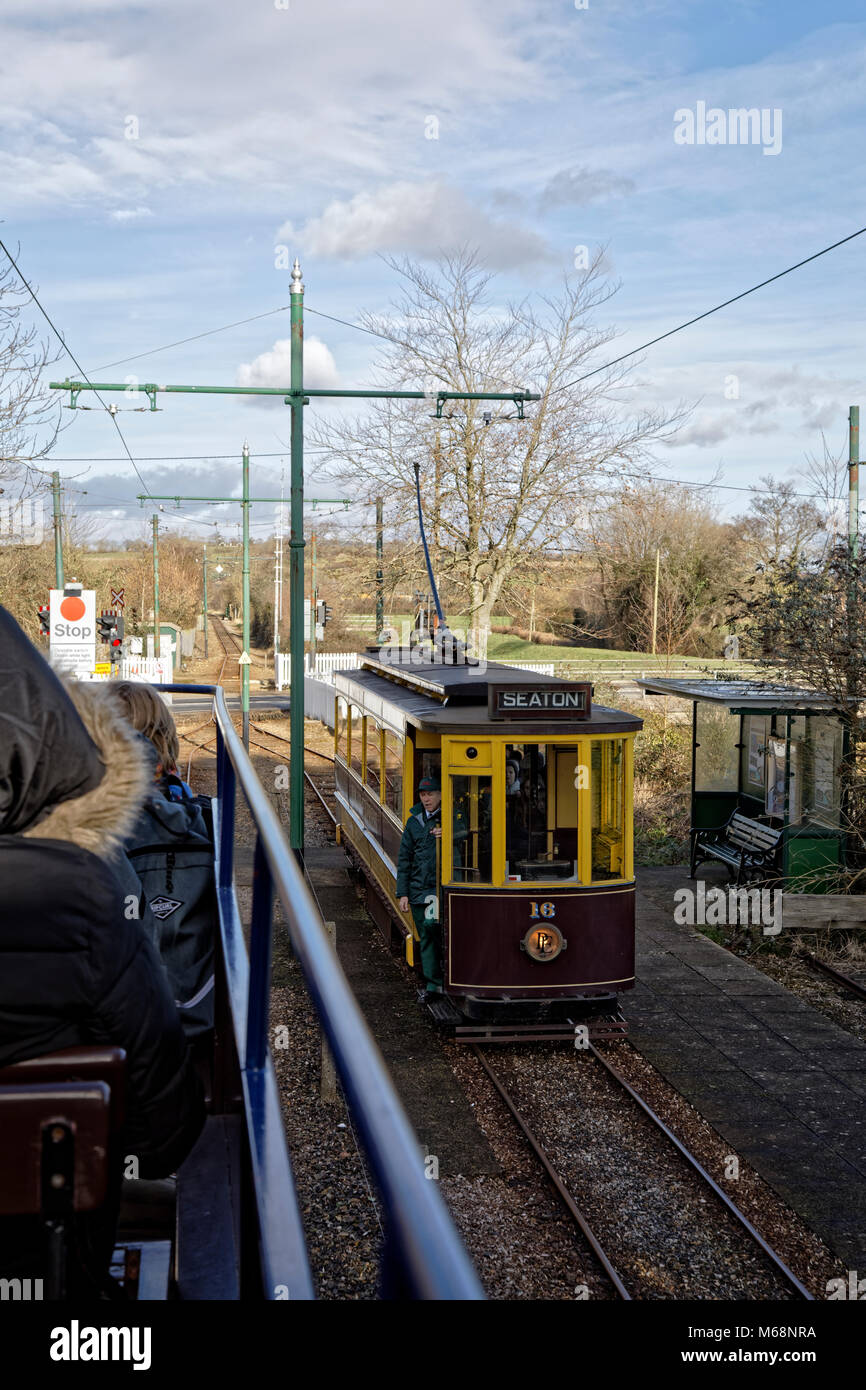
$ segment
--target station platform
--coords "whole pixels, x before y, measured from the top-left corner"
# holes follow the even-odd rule
[[[623,1002],[631,1042],[851,1269],[866,1272],[866,1046],[757,969],[692,928],[674,923],[674,891],[693,884],[683,866],[637,870],[637,986]]]

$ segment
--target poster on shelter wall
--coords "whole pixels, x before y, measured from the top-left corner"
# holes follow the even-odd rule
[[[841,738],[838,730],[830,726],[819,726],[813,728],[813,799],[816,808],[832,810],[836,803],[836,782],[837,768],[841,755]]]
[[[748,756],[748,781],[754,786],[762,786],[764,782],[765,762],[765,750],[763,729],[750,729]]]
[[[785,810],[785,740],[771,738],[767,745],[767,782],[765,806],[767,814],[775,817],[784,818]],[[793,741],[790,745],[789,800],[788,823],[795,823],[800,820],[801,810],[800,763],[800,744]]]

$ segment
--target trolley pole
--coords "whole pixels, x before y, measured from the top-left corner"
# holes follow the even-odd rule
[[[208,659],[208,600],[207,577],[207,543],[203,543],[203,620],[204,642],[204,651],[205,659]]]
[[[852,560],[857,560],[859,548],[859,406],[850,406],[849,411],[849,497],[848,540],[849,550]]]
[[[290,617],[290,846],[301,858],[304,844],[304,670],[304,634],[303,439],[303,296],[304,290],[299,261],[295,258],[291,281],[291,349],[290,366],[291,452]]]
[[[154,515],[153,522],[153,656],[160,656],[160,518]]]
[[[242,453],[242,521],[243,543],[242,582],[242,639],[243,651],[240,659],[241,675],[242,735],[245,748],[249,751],[249,681],[250,659],[249,653],[250,643],[250,567],[249,544],[249,510],[250,506],[249,483],[249,446],[245,441]]]
[[[383,564],[383,499],[379,496],[376,500],[376,561],[377,565],[376,576],[376,638],[377,642],[384,626],[384,587]]]
[[[55,551],[55,587],[59,590],[64,589],[64,573],[62,543],[62,518],[60,492],[60,474],[56,470],[52,475],[53,519]]]

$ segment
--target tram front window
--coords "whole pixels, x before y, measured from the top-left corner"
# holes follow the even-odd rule
[[[506,877],[512,881],[577,878],[577,843],[579,774],[577,748],[535,743],[507,744],[505,756],[505,821]]]
[[[490,776],[453,775],[451,779],[452,849],[452,881],[477,884],[492,882],[492,780]]]

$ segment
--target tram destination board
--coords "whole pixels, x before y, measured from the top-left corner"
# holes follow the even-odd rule
[[[490,719],[587,719],[591,714],[592,684],[557,681],[538,681],[531,684],[491,683],[488,688],[488,713]]]

